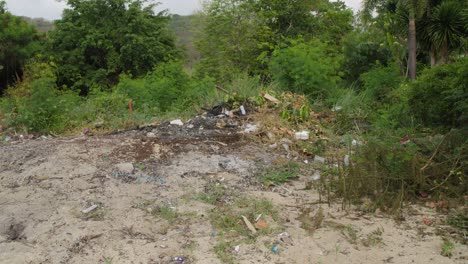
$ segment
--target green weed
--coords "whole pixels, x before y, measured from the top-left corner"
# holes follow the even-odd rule
[[[444,241],[442,245],[441,246],[441,255],[447,257],[452,257],[455,246],[450,240],[444,239]]]
[[[299,177],[300,169],[300,165],[296,162],[292,161],[288,161],[287,163],[271,167],[265,169],[261,176],[262,183],[268,186],[272,184],[280,184],[291,180]]]

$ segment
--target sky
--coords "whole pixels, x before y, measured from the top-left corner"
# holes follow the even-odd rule
[[[59,2],[56,0],[6,0],[8,10],[15,15],[33,17],[42,17],[50,20],[59,19],[61,16],[62,11],[66,6],[63,2]],[[171,14],[188,15],[199,9],[200,9],[200,0],[158,0],[162,3],[158,8],[159,10],[168,9]],[[346,4],[355,10],[359,8],[361,0],[344,0]]]

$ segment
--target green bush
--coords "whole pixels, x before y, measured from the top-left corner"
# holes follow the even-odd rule
[[[423,71],[416,81],[411,84],[412,91],[410,95],[409,103],[411,110],[415,115],[425,126],[434,127],[458,127],[467,126],[468,122],[468,58],[463,58],[454,63],[437,66],[431,69],[427,69]]]
[[[270,64],[270,68],[272,79],[276,81],[284,88],[293,92],[305,94],[315,99],[327,98],[331,90],[335,89],[339,81],[341,80],[339,71],[341,59],[337,54],[329,50],[327,45],[317,40],[313,40],[309,42],[305,42],[301,40],[289,40],[285,45],[281,46],[274,51]]]
[[[369,71],[361,75],[360,78],[363,84],[362,90],[368,99],[374,101],[379,103],[377,104],[386,103],[391,103],[387,100],[389,99],[389,94],[394,90],[399,87],[403,80],[403,78],[399,72],[399,68],[391,64],[385,67],[380,65],[375,67]]]
[[[53,78],[43,77],[35,80],[30,83],[30,95],[26,97],[14,98],[10,98],[11,101],[9,117],[9,125],[15,127],[21,128],[26,131],[34,131],[41,132],[52,131],[56,132],[61,131],[66,127],[66,114],[69,109],[70,105],[75,99],[73,95],[58,91],[55,86],[55,79]]]

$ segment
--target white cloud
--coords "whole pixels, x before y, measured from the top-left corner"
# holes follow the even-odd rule
[[[56,0],[6,0],[8,10],[15,15],[33,17],[41,17],[52,20],[60,18],[63,10],[67,5],[63,2],[59,2]],[[188,15],[201,8],[200,0],[159,0],[162,4],[158,7],[158,11],[165,9],[168,9],[170,13],[184,15]],[[344,0],[348,6],[356,10],[360,7],[361,0]]]

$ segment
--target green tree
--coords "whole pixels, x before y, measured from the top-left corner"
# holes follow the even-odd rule
[[[223,81],[227,80],[237,72],[245,71],[251,74],[259,74],[264,77],[268,77],[268,64],[274,50],[281,43],[288,39],[302,38],[307,41],[316,38],[326,43],[338,46],[346,34],[352,30],[352,11],[346,8],[343,2],[332,3],[327,0],[296,0],[290,1],[272,0],[214,0],[206,3],[203,11],[199,16],[202,26],[202,30],[198,37],[197,47],[201,53],[202,59],[198,66],[198,72],[207,73]]]
[[[65,85],[79,90],[85,95],[93,85],[105,88],[116,84],[120,74],[125,73],[134,77],[143,76],[158,64],[180,56],[175,46],[174,36],[167,27],[170,18],[165,11],[156,14],[154,10],[155,4],[147,0],[67,0],[67,4],[71,7],[63,12],[63,19],[55,22],[55,29],[50,33],[52,51],[59,69],[58,82],[60,86]]]
[[[21,79],[24,65],[25,65],[28,59],[32,58],[35,54],[41,50],[41,43],[39,35],[34,27],[29,25],[21,18],[13,15],[6,10],[6,5],[4,1],[0,1],[0,95],[6,88],[8,86]]]

